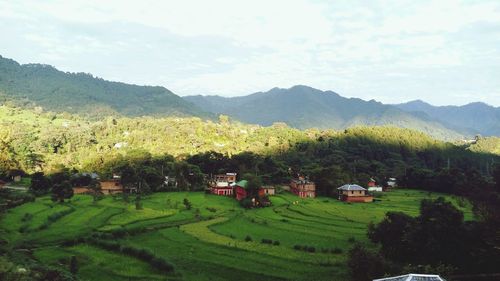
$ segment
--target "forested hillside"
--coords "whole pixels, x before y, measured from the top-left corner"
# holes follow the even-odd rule
[[[267,92],[261,92],[246,96],[227,98],[216,96],[189,96],[183,98],[197,105],[205,110],[218,114],[227,114],[243,122],[268,126],[275,122],[284,122],[293,127],[301,129],[314,128],[326,129],[330,128],[339,130],[354,126],[364,125],[371,126],[383,126],[387,125],[418,130],[440,139],[459,139],[470,132],[459,128],[450,129],[439,122],[423,114],[408,113],[393,106],[380,103],[373,100],[367,101],[355,98],[345,98],[331,91],[323,91],[305,86],[295,86],[289,89],[274,88]]]
[[[456,128],[465,128],[472,132],[486,136],[500,136],[500,108],[491,106],[480,102],[472,103],[461,106],[433,106],[425,102],[418,100],[396,105],[399,108],[408,112],[421,112],[444,123]]]
[[[192,104],[187,102],[164,87],[154,86],[141,86],[109,81],[84,73],[74,73],[62,72],[51,66],[39,64],[31,64],[21,65],[14,61],[0,56],[0,101],[8,101],[12,104],[19,106],[38,107],[51,111],[76,113],[86,116],[96,117],[113,115],[136,116],[148,115],[159,116],[195,116],[206,117],[211,116]]]
[[[108,176],[115,170],[127,163],[138,163],[140,167],[151,166],[150,172],[158,174],[162,166],[164,173],[180,173],[174,164],[178,161],[185,162],[185,169],[207,174],[225,171],[234,171],[241,174],[249,172],[261,175],[265,181],[276,183],[286,182],[297,172],[309,175],[315,180],[324,194],[330,194],[338,186],[347,182],[365,183],[371,176],[381,180],[386,177],[404,178],[421,188],[434,186],[438,189],[444,188],[433,182],[436,175],[448,176],[461,181],[462,188],[481,175],[488,176],[495,162],[500,162],[496,155],[488,153],[486,148],[477,149],[482,153],[474,153],[466,146],[458,146],[433,139],[420,132],[392,127],[358,127],[340,131],[311,129],[303,131],[278,123],[268,127],[231,122],[226,116],[221,116],[219,122],[203,121],[198,118],[109,118],[103,121],[91,122],[69,114],[38,113],[33,111],[1,106],[0,111],[0,156],[0,170],[22,169],[27,172],[42,171],[49,173],[59,170],[63,167],[90,172],[95,171]],[[453,190],[453,184],[444,186]]]

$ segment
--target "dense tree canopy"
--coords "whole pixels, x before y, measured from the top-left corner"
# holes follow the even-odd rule
[[[279,123],[266,127],[231,122],[227,117],[220,118],[219,123],[193,118],[109,118],[98,121],[89,121],[73,115],[27,110],[0,106],[1,161],[0,174],[6,174],[9,170],[18,169],[31,173],[44,172],[58,183],[69,178],[70,170],[81,172],[97,172],[104,178],[110,178],[113,173],[125,173],[124,182],[131,176],[130,183],[143,183],[153,191],[162,188],[165,175],[174,178],[182,189],[199,189],[203,187],[204,176],[223,172],[250,173],[260,176],[265,183],[284,183],[298,174],[306,175],[317,184],[319,194],[333,195],[339,185],[350,182],[365,185],[370,178],[375,178],[381,185],[388,177],[396,177],[403,186],[448,192],[461,192],[468,190],[471,185],[492,186],[492,179],[494,163],[500,162],[498,155],[474,151],[474,145],[468,147],[439,141],[419,132],[391,127],[356,127],[341,131],[311,129],[300,131]]]

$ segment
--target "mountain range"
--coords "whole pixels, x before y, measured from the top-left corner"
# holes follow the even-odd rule
[[[466,131],[487,136],[500,136],[500,107],[494,107],[481,102],[470,103],[462,106],[434,106],[420,100],[416,100],[410,102],[394,105],[404,111],[416,113],[423,113],[432,118],[439,121],[449,128],[452,128],[456,130]]]
[[[188,96],[182,98],[164,87],[156,86],[142,86],[109,81],[84,73],[72,73],[60,71],[51,66],[42,64],[20,64],[15,61],[0,56],[0,102],[26,107],[41,107],[45,110],[57,112],[67,112],[94,117],[115,115],[126,116],[193,116],[209,119],[215,118],[217,114],[224,114],[242,122],[267,126],[277,122],[284,122],[289,125],[301,129],[313,128],[328,129],[343,129],[358,125],[388,125],[419,130],[440,139],[458,139],[479,134],[485,136],[500,135],[500,108],[481,103],[473,103],[462,106],[434,106],[419,100],[401,104],[384,104],[373,100],[367,101],[357,98],[345,98],[332,91],[323,91],[306,86],[298,85],[288,89],[274,88],[268,91],[237,97],[205,96]]]
[[[183,98],[197,105],[203,109],[218,114],[226,114],[244,122],[265,125],[270,125],[275,122],[285,122],[291,126],[303,129],[314,127],[324,129],[328,128],[341,129],[357,125],[389,125],[419,130],[441,139],[456,139],[477,134],[490,135],[500,135],[498,128],[500,121],[500,109],[481,103],[475,103],[460,107],[436,107],[429,105],[418,107],[422,102],[412,102],[395,105],[383,104],[374,100],[366,101],[356,98],[345,98],[332,91],[323,91],[306,86],[299,85],[288,89],[274,88],[267,92],[260,92],[246,96],[229,98],[217,96],[188,96]],[[450,111],[450,113],[442,113],[442,111]]]

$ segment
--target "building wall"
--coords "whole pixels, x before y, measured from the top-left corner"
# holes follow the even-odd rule
[[[371,196],[350,196],[348,197],[344,197],[346,202],[365,202],[363,203],[373,202],[373,197]]]
[[[315,184],[312,182],[303,183],[294,181],[291,181],[290,185],[291,189],[291,191],[297,195],[302,198],[314,198],[315,196]]]
[[[74,194],[84,194],[90,192],[90,189],[86,187],[74,187],[73,190]]]
[[[100,181],[101,187],[101,191],[105,194],[122,193],[123,191],[123,186],[119,183],[121,182],[117,181],[110,180],[108,181]]]
[[[266,194],[269,195],[275,195],[275,189],[273,188],[266,188],[268,189],[264,189]]]
[[[212,195],[213,194],[225,196],[231,196],[233,193],[233,189],[231,188],[212,188],[211,191]]]
[[[215,175],[214,177],[215,181],[235,182],[236,180],[236,175],[226,175],[223,174],[219,175]]]
[[[237,186],[235,188],[236,199],[239,201],[240,201],[247,197],[247,193],[245,189],[241,187]]]
[[[366,191],[362,190],[356,190],[352,191],[342,190],[341,193],[343,195],[351,197],[360,196],[364,196],[366,195]]]

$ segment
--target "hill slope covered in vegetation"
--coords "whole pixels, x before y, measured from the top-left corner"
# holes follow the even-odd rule
[[[155,86],[141,86],[109,81],[84,73],[74,73],[62,72],[51,66],[39,64],[29,64],[21,65],[13,60],[0,57],[0,101],[9,101],[16,105],[33,107],[37,106],[50,111],[76,113],[93,117],[114,115],[135,116],[149,115],[160,116],[195,116],[206,117],[210,115],[163,87]]]
[[[460,186],[464,187],[482,174],[488,175],[494,163],[500,162],[498,155],[491,154],[496,147],[485,140],[478,142],[479,146],[461,146],[436,140],[420,132],[392,127],[358,127],[340,131],[311,129],[303,131],[278,124],[268,127],[233,122],[221,115],[219,122],[203,121],[198,118],[157,118],[145,117],[108,119],[92,122],[74,115],[46,113],[0,106],[0,173],[13,169],[21,169],[27,172],[43,171],[49,173],[58,170],[62,167],[107,175],[127,163],[134,163],[139,166],[151,166],[150,172],[158,174],[163,166],[165,174],[172,173],[181,178],[182,171],[169,164],[173,161],[187,161],[188,175],[195,170],[207,174],[220,172],[257,173],[262,175],[266,181],[277,183],[287,182],[292,175],[290,170],[309,175],[318,183],[321,193],[328,194],[335,192],[335,188],[346,182],[366,183],[371,176],[381,180],[385,177],[405,178],[410,181],[417,180],[421,187],[439,185],[431,179],[439,174],[461,181]],[[453,189],[451,185],[445,187]]]

